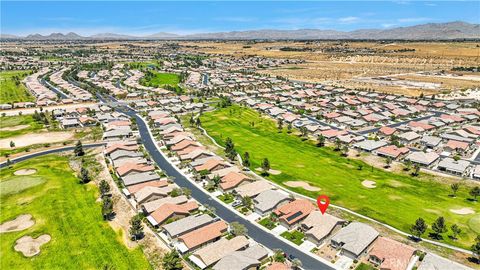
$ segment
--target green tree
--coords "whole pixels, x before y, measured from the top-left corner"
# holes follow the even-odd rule
[[[303,127],[300,127],[301,136],[304,138],[306,138],[308,133],[308,131],[306,127],[305,126],[301,126]]]
[[[412,163],[410,160],[406,160],[404,164],[405,166],[404,170],[407,171],[409,171],[411,169]]]
[[[335,146],[334,150],[336,151],[340,151],[342,144],[340,140],[340,139],[337,138],[335,141]]]
[[[217,188],[221,182],[221,177],[218,175],[214,175],[213,179],[212,177],[212,181],[214,184],[215,188]]]
[[[285,262],[286,259],[283,251],[279,249],[275,249],[274,251],[274,255],[272,257],[274,262],[278,262],[282,263]]]
[[[242,224],[238,222],[235,221],[230,223],[230,231],[233,235],[238,236],[247,234],[248,231],[246,227]]]
[[[244,196],[241,198],[242,202],[242,203],[246,208],[251,209],[253,205],[253,202],[251,198],[252,197]]]
[[[129,233],[131,238],[132,239],[136,241],[142,238],[144,233],[143,229],[144,229],[140,215],[137,214],[131,218],[130,223]]]
[[[263,172],[262,174],[264,175],[268,175],[270,173],[268,173],[270,169],[270,163],[268,159],[269,158],[264,158],[262,162],[262,163],[261,167]]]
[[[453,223],[450,228],[452,232],[452,238],[456,240],[458,235],[460,234],[462,230],[461,229],[458,225],[454,224]]]
[[[192,114],[189,121],[190,125],[190,126],[194,126],[195,124],[195,120]]]
[[[344,145],[341,149],[341,155],[345,157],[349,156],[348,155],[349,149],[347,145]]]
[[[88,170],[84,167],[82,167],[80,173],[80,182],[81,184],[85,184],[91,181],[91,180]]]
[[[182,194],[186,196],[188,198],[190,198],[192,193],[191,189],[184,187],[182,187],[181,190]]]
[[[201,121],[199,116],[196,120],[195,124],[198,129],[201,125]]]
[[[242,162],[243,160],[243,166],[247,168],[249,168],[251,164],[250,161],[250,157],[248,152],[245,152],[243,156]]]
[[[167,270],[179,270],[183,269],[183,265],[180,256],[176,250],[172,250],[171,252],[165,254],[162,259],[162,269]]]
[[[292,128],[293,128],[291,123],[290,122],[287,126],[287,133],[291,133],[292,132]]]
[[[102,196],[106,195],[106,193],[107,195],[109,191],[110,193],[110,186],[106,180],[102,180],[99,185],[99,188]]]
[[[480,187],[478,186],[473,187],[470,191],[469,194],[473,197],[474,201],[477,201],[477,196],[480,196]]]
[[[385,167],[388,168],[391,166],[392,162],[392,158],[391,157],[387,157],[385,161],[386,165]]]
[[[278,119],[277,124],[278,132],[281,133],[283,129],[283,123],[282,119]]]
[[[472,245],[470,249],[475,257],[477,263],[480,263],[480,235],[477,235],[476,240],[475,238],[475,243]]]
[[[420,166],[417,164],[415,164],[414,167],[414,172],[411,174],[414,176],[418,176],[420,172]]]
[[[113,212],[113,203],[110,197],[106,196],[102,198],[102,213],[104,220],[109,220]]]
[[[436,238],[440,238],[440,235],[448,230],[446,225],[444,217],[439,217],[434,221],[432,225],[432,229]]]
[[[318,134],[320,135],[317,138],[317,146],[321,147],[325,146],[325,138],[322,134]]]
[[[76,145],[74,151],[75,156],[83,156],[85,153],[83,149],[83,146],[80,140],[79,140]]]
[[[410,230],[413,236],[418,237],[416,238],[421,238],[421,235],[423,235],[427,229],[428,227],[424,219],[420,218],[419,218],[414,222],[416,223],[411,226]]]
[[[456,197],[456,194],[460,187],[460,184],[458,183],[454,183],[450,185],[452,192],[452,196],[455,197]]]

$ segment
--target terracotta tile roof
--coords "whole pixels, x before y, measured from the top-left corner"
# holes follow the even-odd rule
[[[225,163],[221,160],[213,159],[209,159],[208,161],[201,165],[194,168],[197,172],[204,170],[212,171],[213,170],[224,164]],[[223,166],[222,167],[223,169]]]
[[[268,270],[290,270],[292,269],[288,266],[282,263],[278,262],[275,262],[273,263],[265,269]]]
[[[462,142],[454,140],[449,140],[446,145],[446,147],[450,147],[448,148],[456,150],[459,149],[464,150],[468,149],[469,144],[465,142]]]
[[[133,194],[145,187],[149,186],[154,187],[164,187],[168,186],[168,181],[165,179],[159,179],[161,180],[156,180],[142,183],[134,185],[127,187],[127,190],[132,194]]]
[[[177,151],[177,154],[181,156],[181,155],[185,155],[197,150],[205,150],[205,147],[198,145],[192,145],[190,146],[185,148],[180,151]]]
[[[383,261],[381,264],[381,269],[398,270],[403,270],[407,269],[409,262],[415,251],[415,248],[409,246],[391,239],[383,237],[379,237],[377,241],[375,242],[371,251],[370,252],[370,256],[374,256]]]
[[[160,224],[166,220],[171,216],[174,214],[180,214],[187,215],[192,211],[198,209],[198,205],[195,201],[191,201],[184,204],[177,205],[177,204],[166,203],[161,206],[150,215],[155,219],[155,221],[159,224]]]
[[[172,146],[171,149],[173,151],[178,151],[187,148],[187,147],[192,146],[198,145],[198,143],[194,141],[190,140],[184,140]]]
[[[384,126],[379,129],[379,132],[388,136],[391,135],[397,131],[395,128],[387,127],[388,126]]]
[[[419,127],[425,130],[429,130],[435,128],[435,127],[429,124],[421,122],[414,121],[410,121],[408,125],[412,127]]]
[[[219,221],[210,224],[188,233],[179,237],[179,240],[183,241],[184,244],[190,249],[197,247],[203,244],[213,240],[216,238],[221,236],[228,228],[227,224],[223,221]]]
[[[465,120],[461,117],[456,115],[453,115],[443,114],[439,117],[443,119],[448,119],[453,121],[456,122],[462,122]]]
[[[133,162],[128,162],[130,163],[126,163],[117,168],[117,172],[120,176],[124,176],[124,175],[129,173],[133,171],[142,172],[146,172],[155,170],[155,167],[151,165],[147,165],[135,163]]]
[[[107,153],[105,154],[109,154],[117,150],[122,150],[133,151],[138,149],[138,145],[129,145],[119,144],[115,144],[106,148],[105,152]]]
[[[221,179],[220,187],[224,190],[228,190],[229,189],[234,188],[244,181],[250,178],[241,173],[235,172],[230,172]]]
[[[408,153],[410,151],[408,148],[404,147],[398,148],[397,146],[393,145],[388,145],[390,146],[385,146],[378,149],[377,152],[384,155],[394,158],[396,158],[401,155],[404,154]]]
[[[274,212],[280,219],[284,221],[288,224],[293,224],[299,221],[309,215],[315,208],[313,204],[309,201],[304,199],[297,199],[276,209]]]

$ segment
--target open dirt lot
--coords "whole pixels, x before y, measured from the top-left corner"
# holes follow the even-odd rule
[[[69,140],[74,138],[74,132],[45,132],[43,133],[31,134],[27,134],[19,136],[3,139],[0,140],[0,149],[10,149],[10,143],[12,140],[15,144],[15,147],[22,147],[36,144],[51,143],[55,143]]]
[[[437,89],[432,89],[417,87],[386,86],[370,82],[361,82],[353,80],[354,78],[414,73],[426,71],[450,70],[454,66],[478,66],[480,48],[476,42],[397,42],[393,43],[377,42],[353,42],[319,41],[316,42],[183,42],[182,45],[188,45],[187,50],[224,55],[230,55],[238,57],[252,55],[275,58],[305,60],[305,63],[260,70],[261,73],[285,77],[295,80],[310,82],[319,82],[346,87],[371,89],[382,92],[402,94],[416,96],[422,94],[437,94],[443,91],[479,86],[478,81],[444,78],[429,78],[425,76],[421,78],[414,78],[420,83],[437,83],[442,85]],[[286,47],[295,49],[295,51],[284,50]]]

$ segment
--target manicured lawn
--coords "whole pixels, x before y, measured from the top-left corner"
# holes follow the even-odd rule
[[[226,193],[226,194],[219,195],[218,198],[225,203],[228,204],[232,203],[234,200],[234,195],[230,193]]]
[[[30,101],[34,101],[33,97],[26,88],[20,81],[27,76],[31,71],[2,71],[0,74],[0,104],[7,103],[21,102]]]
[[[38,122],[33,119],[32,115],[22,115],[20,116],[8,116],[0,117],[0,128],[1,130],[0,135],[0,139],[17,136],[28,133],[37,131],[44,128],[44,124]],[[22,128],[15,130],[6,130],[9,129],[15,129],[15,127]]]
[[[107,265],[112,267],[108,269],[152,269],[140,248],[130,250],[122,242],[121,233],[117,233],[102,219],[100,203],[96,201],[98,196],[98,188],[93,184],[81,185],[68,164],[68,158],[55,155],[49,155],[18,163],[11,169],[3,169],[0,173],[1,195],[0,212],[0,223],[13,219],[21,214],[31,214],[36,224],[23,231],[0,234],[0,269],[103,269]],[[16,240],[22,236],[29,235],[35,238],[43,234],[48,234],[52,237],[51,241],[41,247],[41,253],[35,257],[27,258],[13,249]],[[12,175],[17,169],[37,169],[36,173],[27,177]],[[7,190],[9,194],[3,192]]]
[[[151,71],[152,75],[150,77],[148,74],[143,78],[139,82],[145,86],[167,88],[165,89],[173,90],[178,93],[182,93],[182,89],[177,85],[180,83],[180,76],[176,74],[172,73],[162,73],[154,71]]]
[[[271,230],[277,226],[277,223],[270,218],[271,217],[267,217],[259,221],[259,225],[260,224],[270,230]]]
[[[295,230],[291,232],[287,231],[281,234],[281,236],[297,245],[299,245],[303,243],[304,235],[302,232]]]
[[[202,125],[217,142],[224,144],[226,137],[231,137],[239,154],[249,151],[252,171],[259,167],[263,158],[268,158],[272,169],[281,171],[279,175],[270,174],[267,178],[282,185],[285,181],[305,181],[311,185],[321,188],[320,192],[307,191],[301,188],[288,188],[314,198],[321,194],[327,194],[332,204],[343,206],[407,232],[417,218],[423,217],[430,226],[439,216],[445,217],[448,227],[455,223],[463,230],[456,242],[448,237],[449,233],[443,234],[443,241],[453,245],[468,248],[473,244],[473,240],[480,231],[473,231],[479,227],[480,204],[468,200],[468,187],[462,184],[456,198],[448,197],[451,192],[450,185],[436,181],[429,175],[422,174],[418,177],[412,177],[405,173],[393,173],[375,168],[359,160],[343,157],[338,153],[327,147],[320,148],[315,146],[315,142],[303,141],[297,136],[278,132],[276,122],[252,110],[234,105],[230,107],[203,114],[201,118]],[[477,214],[461,215],[452,213],[449,209],[460,209],[465,207],[473,209]],[[376,181],[376,188],[365,188],[361,183],[365,180]],[[358,171],[359,165],[364,167]],[[428,236],[429,230],[424,236]]]
[[[357,270],[375,270],[376,268],[370,265],[366,264],[362,262],[363,263],[361,263],[354,269]]]

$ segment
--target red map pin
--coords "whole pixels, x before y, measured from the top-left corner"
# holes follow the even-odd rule
[[[324,214],[326,211],[329,205],[329,201],[330,201],[328,196],[324,195],[321,195],[317,197],[317,204],[322,214]]]

